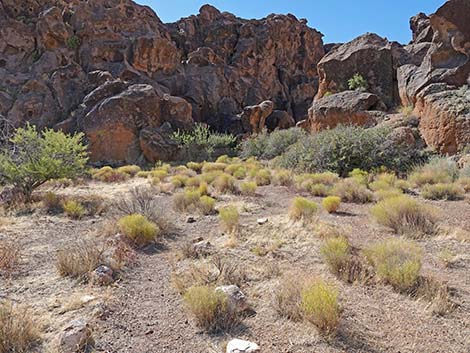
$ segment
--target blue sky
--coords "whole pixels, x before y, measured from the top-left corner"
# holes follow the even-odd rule
[[[261,18],[271,13],[291,13],[300,18],[307,18],[309,26],[317,29],[325,35],[324,42],[346,42],[366,32],[374,32],[391,40],[407,43],[411,38],[411,33],[409,29],[409,18],[419,12],[432,13],[446,1],[442,0],[323,0],[319,1],[311,0],[209,0],[204,1],[196,0],[137,0],[138,3],[151,6],[163,22],[173,22],[183,17],[198,13],[199,8],[206,3],[210,3],[222,11],[229,11],[242,18]]]

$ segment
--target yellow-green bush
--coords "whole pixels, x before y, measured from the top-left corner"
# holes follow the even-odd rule
[[[122,217],[118,222],[121,233],[135,244],[138,246],[144,246],[148,244],[154,240],[159,234],[159,230],[158,226],[154,223],[149,221],[145,216],[138,214],[133,214]]]
[[[139,178],[147,178],[151,176],[152,174],[152,172],[150,171],[140,171],[135,175]]]
[[[231,158],[227,155],[223,155],[219,156],[216,160],[216,163],[223,163],[227,164],[231,163]]]
[[[234,171],[233,174],[234,177],[239,180],[246,178],[247,172],[246,168],[244,167],[240,167]]]
[[[465,190],[461,186],[456,183],[439,183],[435,184],[427,184],[421,187],[421,194],[425,199],[438,200],[448,200],[450,201],[464,199]]]
[[[124,165],[126,166],[119,167],[117,170],[118,172],[127,174],[128,175],[131,177],[135,176],[137,173],[141,171],[141,169],[139,166],[135,165]]]
[[[410,197],[404,195],[384,199],[371,208],[371,214],[379,224],[391,228],[395,233],[415,237],[419,237],[423,235],[430,235],[435,234],[436,230],[437,218],[436,211],[430,207],[420,203],[416,200]]]
[[[347,270],[347,266],[349,262],[350,256],[350,246],[348,241],[346,237],[342,236],[333,237],[326,239],[324,243],[320,249],[320,252],[325,262],[329,267],[332,272],[336,275],[340,276]]]
[[[346,202],[361,203],[365,203],[373,201],[373,193],[364,186],[355,180],[350,178],[347,178],[340,181],[335,185],[331,191],[331,194],[337,196],[341,197],[341,200]]]
[[[272,181],[274,185],[286,186],[290,186],[293,182],[293,174],[291,171],[284,169],[279,169],[281,170],[276,170],[273,174]]]
[[[197,189],[200,195],[209,195],[208,186],[207,182],[201,181]]]
[[[223,173],[215,178],[211,185],[219,192],[222,193],[232,193],[236,191],[236,180],[232,175]]]
[[[329,336],[334,335],[339,325],[340,314],[340,310],[338,302],[338,291],[335,286],[320,279],[319,278],[316,282],[304,288],[301,292],[301,302],[300,306],[305,319],[313,323],[319,330],[323,334]]]
[[[184,212],[189,211],[194,211],[197,209],[197,205],[200,199],[201,195],[198,190],[194,189],[187,189],[182,192],[175,194],[173,198],[173,206],[175,210]]]
[[[221,225],[225,231],[233,233],[234,232],[238,230],[239,224],[239,214],[238,209],[234,206],[227,206],[225,207],[220,209],[219,212],[219,218]]]
[[[216,201],[214,198],[204,195],[202,196],[201,196],[198,203],[198,207],[201,212],[205,215],[208,215],[214,213],[214,212]]]
[[[99,169],[91,171],[92,179],[97,180],[104,182],[120,182],[129,179],[129,175],[123,172],[120,172],[108,166],[106,166]]]
[[[403,195],[403,191],[401,189],[395,188],[391,188],[389,189],[378,190],[376,191],[374,193],[375,198],[380,201],[388,198],[396,197],[402,195]]]
[[[206,173],[215,171],[219,171],[223,172],[227,166],[227,164],[225,163],[221,163],[213,162],[215,163],[209,162],[205,162],[203,165],[202,169],[202,173]]]
[[[201,180],[199,176],[193,176],[195,177],[190,177],[186,180],[185,185],[185,186],[190,187],[199,187]]]
[[[378,278],[383,281],[390,284],[397,289],[403,291],[409,290],[415,285],[418,278],[421,267],[422,259],[422,251],[415,243],[401,239],[389,239],[372,245],[364,249],[364,254],[367,259],[374,269]]]
[[[259,169],[254,177],[254,180],[258,186],[260,186],[269,185],[271,182],[271,174],[269,170],[265,169]]]
[[[170,180],[173,185],[177,188],[183,187],[186,186],[187,181],[188,183],[189,177],[186,175],[179,174],[177,175],[172,176]]]
[[[302,197],[296,197],[292,202],[289,211],[289,217],[294,220],[312,221],[317,213],[318,207],[315,202]]]
[[[200,175],[200,179],[205,182],[209,184],[211,184],[219,175],[223,174],[223,171],[219,170],[214,170],[216,171],[207,172]]]
[[[41,199],[43,207],[49,212],[59,212],[63,210],[62,206],[63,198],[63,197],[53,192],[48,192],[42,196]]]
[[[159,170],[154,170],[150,172],[151,176],[155,179],[159,179],[157,180],[162,181],[168,176],[168,172],[167,171],[162,169],[157,169]]]
[[[75,200],[67,200],[62,203],[62,207],[67,216],[73,219],[80,219],[85,215],[85,211],[86,211],[83,205],[79,202]]]
[[[204,163],[192,162],[188,162],[186,165],[188,168],[198,173],[201,172],[203,164]]]
[[[444,158],[436,158],[431,160],[428,164],[417,168],[411,173],[408,179],[413,184],[418,187],[427,184],[448,183],[452,183],[458,176],[458,168],[455,162]]]
[[[356,168],[349,172],[348,176],[353,179],[359,183],[364,185],[367,186],[369,179],[369,173],[366,171],[359,169],[360,168]]]
[[[256,182],[253,182],[247,181],[245,182],[241,182],[239,185],[239,189],[241,194],[246,195],[252,195],[256,193],[257,186]]]
[[[325,210],[329,213],[335,213],[338,209],[340,205],[341,201],[341,198],[337,196],[328,196],[322,200],[322,205]]]
[[[470,177],[460,177],[457,182],[463,188],[465,192],[470,192]]]
[[[328,196],[331,192],[332,187],[324,184],[309,184],[311,185],[306,185],[307,190],[309,191],[312,196],[322,197],[327,196]]]

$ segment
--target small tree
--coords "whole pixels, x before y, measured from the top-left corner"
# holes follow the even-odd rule
[[[368,84],[366,80],[361,74],[357,73],[352,77],[352,78],[348,80],[348,86],[350,90],[354,90],[363,92],[367,90],[368,88]]]
[[[49,180],[59,178],[72,178],[83,172],[88,159],[86,147],[82,142],[83,134],[68,135],[60,131],[56,132],[49,128],[39,133],[35,127],[28,124],[25,128],[18,128],[14,133],[9,145],[0,149],[0,183],[11,184],[24,194],[26,201],[30,201],[33,190],[40,186]]]

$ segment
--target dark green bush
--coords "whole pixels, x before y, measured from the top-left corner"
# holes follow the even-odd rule
[[[352,78],[348,80],[348,86],[350,90],[362,91],[366,91],[368,87],[368,84],[366,79],[360,74],[356,73]]]
[[[242,143],[241,152],[242,157],[247,158],[254,156],[260,159],[272,159],[282,154],[291,146],[307,135],[305,131],[299,128],[291,128],[284,130],[277,130],[269,134],[265,130],[261,133],[251,138],[246,140]]]
[[[390,130],[385,128],[374,128],[366,129],[361,127],[347,126],[339,126],[334,129],[326,130],[316,134],[306,136],[288,148],[286,152],[280,156],[277,162],[280,167],[298,170],[304,172],[332,171],[343,177],[356,168],[366,171],[372,170],[382,167],[399,172],[405,172],[415,165],[421,163],[426,159],[424,152],[413,147],[403,144],[398,144],[388,139]]]

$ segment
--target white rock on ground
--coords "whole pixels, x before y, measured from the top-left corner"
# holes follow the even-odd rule
[[[227,344],[226,353],[248,353],[259,352],[260,348],[257,344],[252,342],[239,339],[233,339]]]
[[[220,292],[224,293],[227,297],[228,303],[230,309],[236,312],[242,312],[248,309],[248,306],[245,294],[241,291],[239,287],[235,285],[228,285],[226,286],[220,286],[214,289],[216,292]]]

